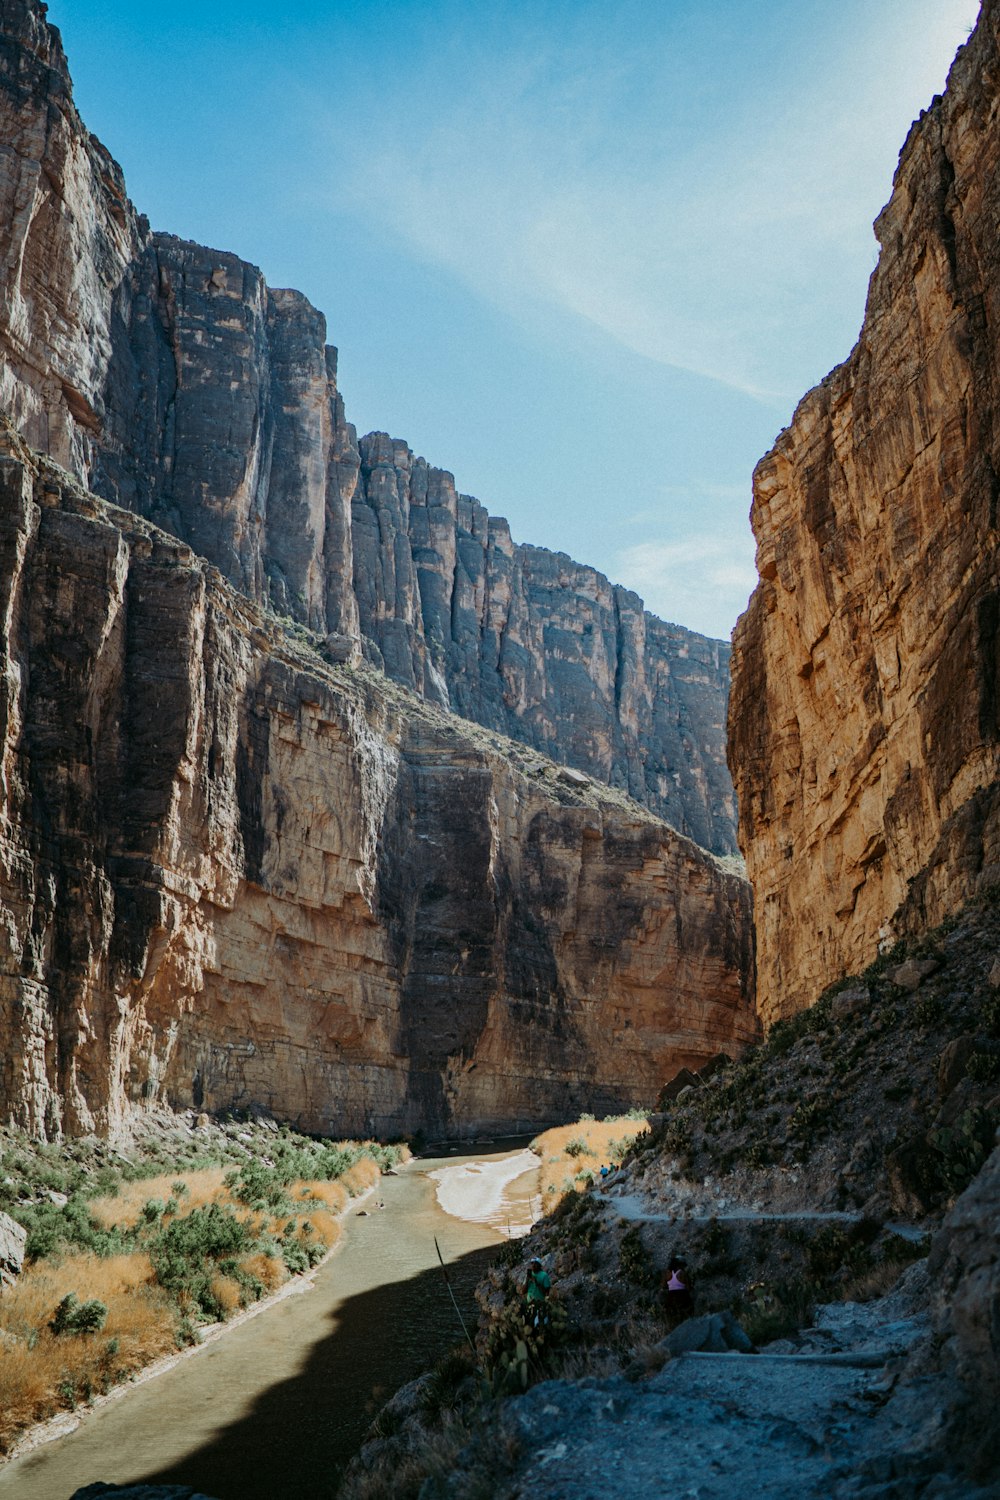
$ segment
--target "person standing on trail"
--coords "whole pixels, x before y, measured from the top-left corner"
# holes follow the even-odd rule
[[[536,1328],[548,1323],[547,1299],[551,1288],[551,1278],[544,1269],[540,1259],[534,1258],[530,1263],[524,1287],[524,1293],[529,1319]]]
[[[685,1257],[681,1255],[673,1255],[661,1277],[661,1294],[668,1321],[673,1328],[693,1313],[693,1284]]]

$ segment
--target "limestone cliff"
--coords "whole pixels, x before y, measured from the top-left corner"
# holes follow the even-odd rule
[[[2,620],[0,928],[0,1096],[6,1118],[34,1130],[115,1130],[147,1102],[213,1109],[259,1105],[317,1132],[510,1129],[585,1108],[600,1111],[649,1098],[669,1070],[742,1045],[754,1032],[748,889],[701,849],[618,796],[406,693],[364,664],[329,664],[186,547],[139,516],[96,499],[10,436],[0,466],[0,616]]]
[[[986,0],[977,30],[954,64],[947,91],[914,125],[903,150],[890,201],[875,225],[882,246],[860,338],[850,358],[805,398],[755,475],[753,510],[760,582],[734,637],[730,759],[740,803],[740,836],[755,894],[760,1005],[767,1020],[803,1007],[832,979],[874,959],[880,944],[950,913],[982,881],[1000,876],[1000,684],[998,680],[1000,433],[995,393],[1000,375],[1000,264],[995,227],[1000,220],[1000,4]]]
[[[0,132],[12,148],[0,161],[0,251],[5,263],[0,323],[0,399],[26,437],[100,494],[147,517],[191,546],[248,596],[314,629],[344,638],[332,648],[347,659],[360,646],[397,681],[626,791],[716,853],[735,851],[735,801],[723,751],[729,647],[654,619],[636,596],[560,555],[512,544],[506,523],[455,490],[454,479],[380,433],[358,443],[336,385],[336,351],[326,345],[325,320],[299,293],[269,289],[257,268],[228,254],[151,232],[126,198],[121,172],[76,114],[63,49],[38,0],[0,0]]]
[[[735,801],[725,761],[724,726],[729,647],[647,614],[639,597],[565,555],[513,542],[505,519],[490,516],[476,499],[457,493],[453,476],[418,459],[405,445],[377,432],[360,441],[361,471],[353,505],[354,573],[363,632],[391,677],[460,712],[624,790],[707,848],[723,854],[735,847]]]

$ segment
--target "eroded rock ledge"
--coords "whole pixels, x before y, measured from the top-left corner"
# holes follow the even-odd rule
[[[1000,6],[986,0],[976,33],[954,63],[947,92],[914,124],[901,156],[891,199],[875,226],[882,247],[858,344],[849,359],[808,395],[755,474],[753,512],[760,581],[734,639],[729,755],[740,804],[740,837],[755,895],[760,1006],[766,1021],[802,1008],[839,975],[860,969],[894,938],[938,922],[982,882],[1000,877],[1000,694],[998,690],[1000,433],[997,422],[1000,190],[998,105]]]
[[[524,1127],[583,1108],[600,1112],[648,1099],[672,1068],[741,1047],[754,1033],[749,895],[745,882],[634,803],[403,692],[365,665],[328,664],[172,535],[92,496],[10,436],[0,466],[3,823],[0,829],[0,1034],[5,1039],[0,1087],[6,1119],[34,1131],[118,1130],[144,1104],[211,1109],[259,1106],[317,1133],[426,1130],[459,1134]]]

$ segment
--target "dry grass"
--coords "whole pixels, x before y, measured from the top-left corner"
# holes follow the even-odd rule
[[[542,1133],[532,1143],[532,1149],[541,1156],[540,1188],[544,1212],[550,1212],[568,1191],[581,1188],[584,1184],[573,1181],[578,1174],[589,1169],[596,1177],[602,1164],[611,1165],[611,1147],[615,1142],[631,1141],[649,1129],[648,1122],[625,1117],[606,1121],[583,1121],[553,1128]],[[567,1153],[566,1147],[575,1142],[583,1142],[584,1150],[575,1155]]]
[[[280,1257],[259,1253],[255,1253],[241,1258],[238,1263],[241,1270],[246,1274],[256,1278],[269,1294],[281,1286],[289,1275],[283,1261]]]
[[[340,1214],[347,1206],[350,1196],[347,1190],[340,1181],[309,1181],[297,1185],[293,1192],[294,1197],[321,1203],[334,1214]]]
[[[229,1276],[218,1274],[211,1279],[211,1290],[221,1309],[224,1319],[228,1318],[232,1313],[238,1310],[242,1302],[242,1289],[238,1281]]]
[[[335,1217],[325,1209],[320,1208],[309,1212],[301,1222],[311,1224],[313,1234],[330,1248],[337,1243],[341,1232],[341,1226]]]
[[[8,1451],[15,1437],[27,1426],[106,1389],[176,1346],[176,1310],[156,1281],[148,1254],[137,1252],[102,1258],[85,1252],[33,1263],[0,1301],[0,1452]],[[246,1209],[224,1185],[225,1167],[189,1172],[180,1171],[124,1184],[118,1194],[91,1201],[89,1210],[104,1228],[139,1225],[147,1201],[176,1199],[178,1218],[214,1202],[231,1207],[256,1235],[283,1231],[291,1215]],[[339,1219],[351,1198],[377,1183],[380,1171],[372,1160],[364,1157],[337,1181],[302,1181],[287,1188],[302,1241],[333,1247],[341,1233]],[[72,1291],[81,1303],[97,1299],[107,1307],[107,1321],[100,1333],[56,1336],[49,1326],[59,1302]],[[289,1272],[280,1256],[257,1253],[243,1257],[238,1266],[270,1295],[288,1279]],[[210,1286],[225,1318],[237,1311],[247,1295],[237,1278],[217,1273]],[[187,1191],[175,1196],[174,1183],[184,1182]]]
[[[0,1451],[7,1451],[15,1435],[26,1426],[108,1387],[175,1347],[175,1319],[165,1293],[152,1284],[152,1267],[144,1253],[102,1258],[81,1254],[31,1265],[0,1301],[0,1327],[8,1336],[0,1362]],[[107,1306],[107,1321],[101,1333],[57,1336],[48,1327],[57,1306],[69,1292],[75,1292],[81,1302],[97,1299]]]
[[[843,1285],[840,1294],[842,1300],[863,1303],[886,1295],[898,1282],[906,1266],[897,1262],[883,1262],[858,1275]]]
[[[213,1202],[233,1202],[223,1183],[227,1168],[219,1167],[190,1172],[179,1171],[123,1184],[117,1195],[94,1199],[89,1205],[91,1213],[106,1229],[115,1226],[131,1227],[139,1222],[144,1205],[151,1200],[167,1201],[171,1196],[174,1183],[183,1182],[188,1189],[180,1201],[180,1213],[184,1214]]]
[[[376,1185],[380,1178],[381,1174],[377,1165],[370,1157],[362,1157],[341,1176],[339,1181],[347,1190],[350,1195],[357,1196]]]

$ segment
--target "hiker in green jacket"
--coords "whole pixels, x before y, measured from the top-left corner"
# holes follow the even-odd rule
[[[551,1278],[544,1269],[540,1259],[534,1258],[530,1263],[524,1286],[524,1295],[529,1319],[533,1326],[537,1328],[548,1324],[549,1320],[547,1301],[551,1286]]]

